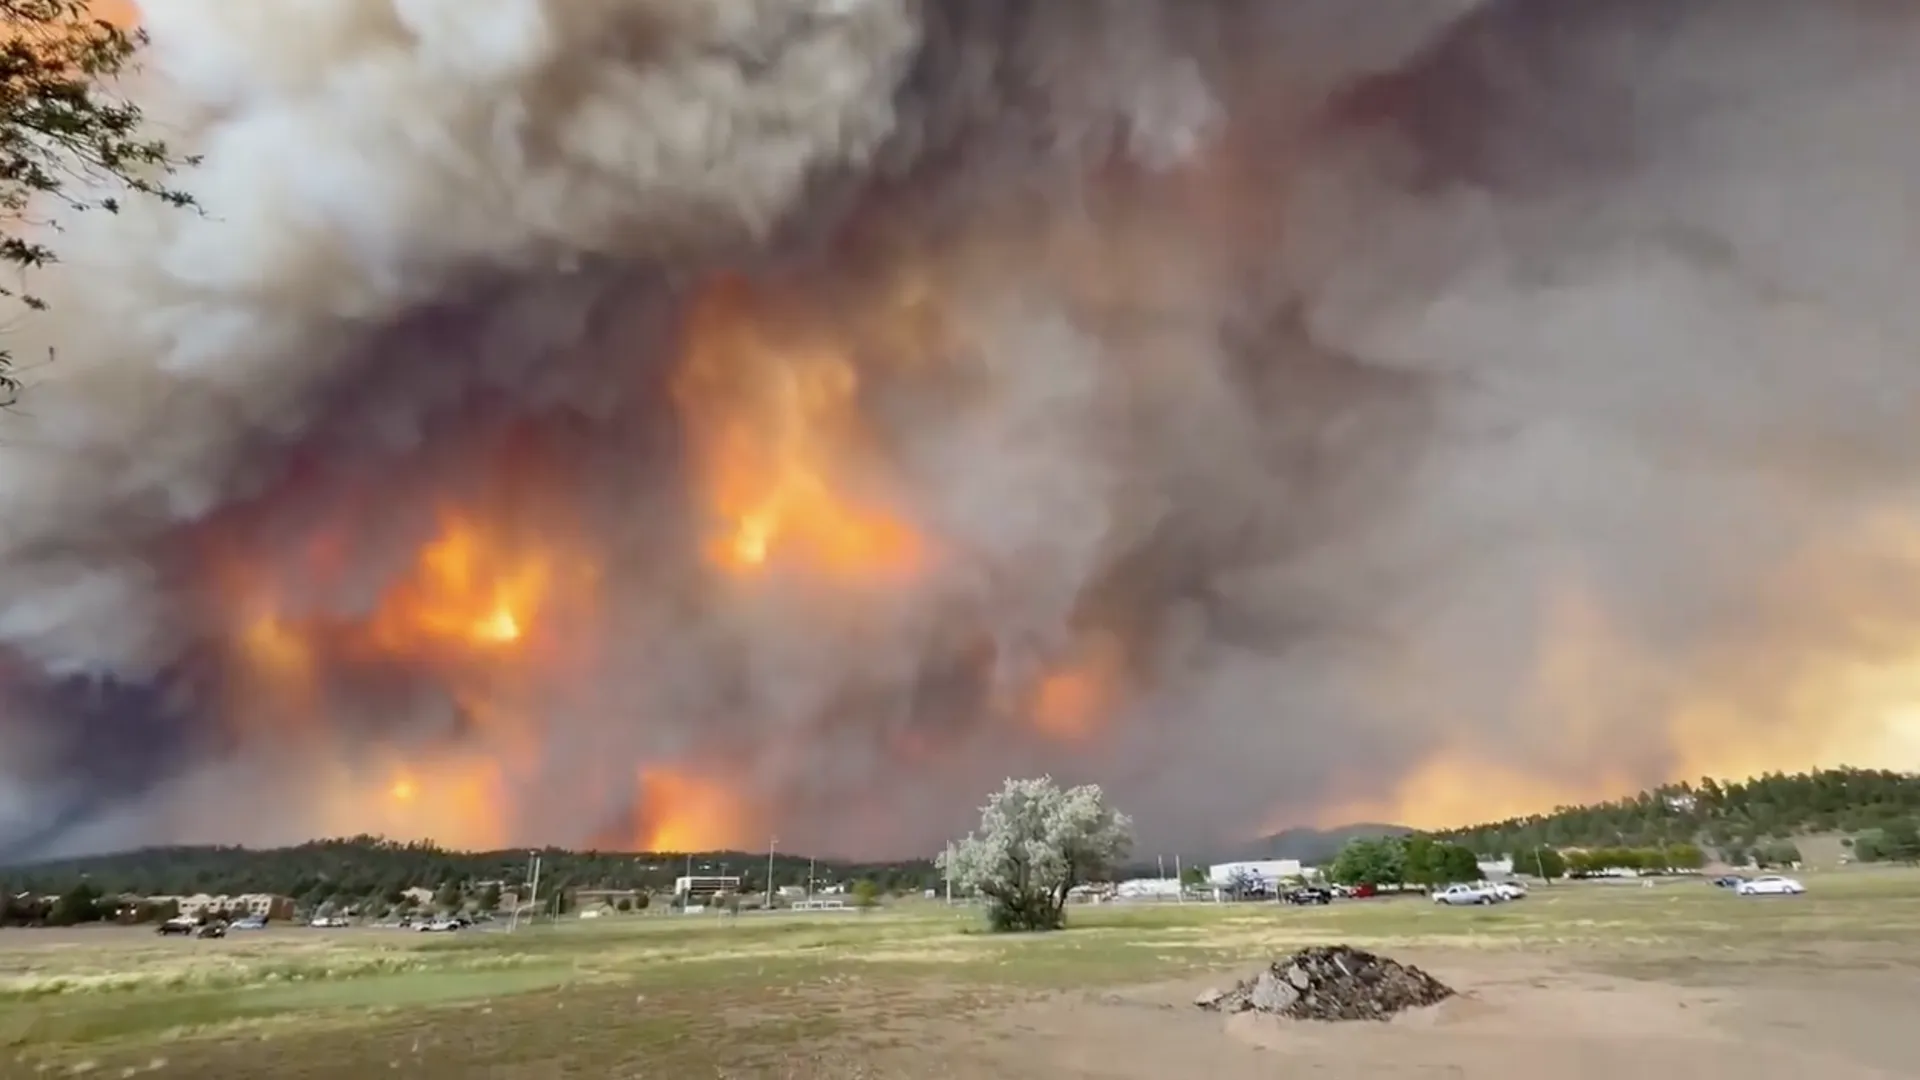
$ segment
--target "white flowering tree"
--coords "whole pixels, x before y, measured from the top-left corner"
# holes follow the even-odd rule
[[[1099,785],[1085,785],[1063,790],[1049,777],[1009,781],[983,806],[980,827],[937,860],[957,888],[974,890],[988,899],[991,925],[997,931],[1042,931],[1062,928],[1069,890],[1125,859],[1132,847],[1132,821],[1109,806]]]

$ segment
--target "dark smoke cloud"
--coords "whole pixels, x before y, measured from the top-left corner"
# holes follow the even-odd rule
[[[718,762],[792,847],[920,852],[955,830],[1000,776],[1041,771],[1105,782],[1154,844],[1212,842],[1384,791],[1440,753],[1578,788],[1603,771],[1626,782],[1831,753],[1909,754],[1842,673],[1907,659],[1914,384],[1911,236],[1920,157],[1907,134],[1916,18],[1896,4],[1770,0],[1385,3],[1255,0],[1112,3],[607,0],[233,5],[151,0],[154,106],[209,162],[192,180],[207,217],[151,209],[67,223],[53,313],[21,322],[15,354],[57,344],[0,448],[0,633],[15,659],[12,706],[0,724],[0,836],[19,851],[203,838],[274,842],[379,822],[327,801],[387,756],[504,749],[433,664],[345,663],[324,679],[321,733],[255,704],[236,716],[229,600],[212,582],[234,559],[274,571],[302,618],[352,623],[404,572],[450,498],[508,531],[591,546],[605,572],[563,640],[565,677],[530,685],[482,672],[486,703],[539,719],[539,751],[516,762],[511,838],[586,843],[627,812],[633,762]],[[702,567],[691,423],[674,392],[686,339],[718,272],[740,274],[772,341],[833,337],[857,359],[869,445],[844,477],[939,545],[934,566],[884,586],[798,574],[739,587]],[[1097,641],[1111,646],[1113,696],[1100,737],[1067,745],[1033,735],[1008,694]],[[320,534],[345,552],[339,572],[315,577],[295,555]],[[901,345],[899,293],[943,329]]]

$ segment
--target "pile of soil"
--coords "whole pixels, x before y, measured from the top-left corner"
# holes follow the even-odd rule
[[[1454,996],[1455,992],[1422,970],[1365,951],[1343,946],[1307,948],[1274,962],[1252,979],[1241,982],[1229,991],[1210,990],[1196,998],[1195,1004],[1204,1009],[1232,1013],[1255,1011],[1296,1019],[1331,1021],[1366,1020],[1383,1021],[1404,1010],[1434,1005]]]

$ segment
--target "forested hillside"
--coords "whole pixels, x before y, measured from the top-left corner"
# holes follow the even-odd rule
[[[1887,834],[1903,837],[1920,817],[1920,775],[1889,771],[1835,769],[1799,774],[1770,774],[1744,781],[1705,780],[1661,786],[1622,800],[1555,811],[1441,833],[1441,837],[1487,856],[1541,848],[1604,847],[1652,848],[1697,843],[1725,856],[1753,851],[1809,833],[1843,833],[1855,838],[1864,857],[1903,857],[1901,851],[1883,853],[1878,846]]]
[[[1227,853],[1235,860],[1294,859],[1311,866],[1320,866],[1331,862],[1351,839],[1386,836],[1405,836],[1415,831],[1403,826],[1387,824],[1354,824],[1323,830],[1308,828],[1288,829],[1235,849]]]
[[[1860,859],[1920,860],[1920,776],[1887,771],[1838,769],[1733,782],[1709,780],[1669,785],[1614,802],[1571,808],[1436,834],[1433,838],[1487,856],[1566,848],[1675,851],[1698,844],[1731,861],[1747,862],[1756,852],[1774,853],[1761,861],[1792,861],[1782,853],[1794,837],[1809,833],[1847,833]],[[475,894],[491,881],[510,889],[526,880],[529,853],[520,850],[484,853],[450,852],[427,843],[400,843],[364,836],[269,850],[223,847],[162,848],[0,870],[0,894],[61,895],[84,882],[104,895],[268,892],[295,897],[310,905],[378,900],[415,887]],[[739,875],[748,894],[767,888],[766,853],[644,854],[549,850],[542,853],[542,894],[558,895],[571,888],[670,891],[674,878],[686,872]],[[940,887],[940,876],[930,861],[884,863],[821,862],[811,868],[817,884],[871,881],[883,893]],[[1278,846],[1311,863],[1327,864],[1338,845],[1359,835],[1405,834],[1393,826],[1364,826],[1322,833],[1301,831],[1260,842],[1261,855]],[[773,885],[803,885],[811,863],[803,856],[775,854]],[[1151,863],[1138,873],[1157,872]]]
[[[471,890],[482,882],[499,882],[509,889],[528,879],[529,853],[524,850],[478,853],[451,852],[428,843],[401,843],[363,836],[267,850],[232,847],[158,848],[0,870],[0,894],[31,892],[44,895],[63,894],[84,879],[105,894],[156,895],[274,893],[316,904],[329,900],[346,903],[390,895],[406,888],[456,886]],[[719,852],[689,855],[552,851],[541,852],[541,892],[552,895],[573,888],[669,892],[676,877],[688,873],[740,875],[744,892],[765,890],[769,863],[766,853]],[[884,891],[931,887],[940,877],[928,860],[877,865],[830,862],[811,864],[807,857],[775,854],[772,873],[776,886],[805,884],[811,867],[819,884],[871,880]]]

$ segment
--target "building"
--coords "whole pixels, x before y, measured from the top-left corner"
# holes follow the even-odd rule
[[[627,889],[580,889],[572,891],[571,895],[574,906],[584,912],[589,909],[602,908],[618,909],[621,902],[626,902],[630,908],[639,906],[639,891]]]
[[[1132,879],[1120,882],[1113,888],[1116,898],[1126,900],[1178,900],[1182,894],[1182,886],[1178,880],[1170,878],[1163,879]]]
[[[738,894],[741,887],[740,876],[718,875],[700,876],[696,875],[676,877],[673,894],[688,901],[703,901],[722,894]]]
[[[150,897],[149,902],[155,904],[174,903],[181,917],[195,919],[217,916],[242,917],[252,916],[267,919],[291,920],[295,915],[295,902],[292,898],[270,894],[202,894],[178,897]]]
[[[1313,868],[1304,866],[1298,859],[1267,860],[1232,862],[1209,866],[1207,878],[1208,884],[1216,888],[1227,888],[1239,880],[1270,888],[1280,881],[1289,878],[1303,878],[1313,873]]]

